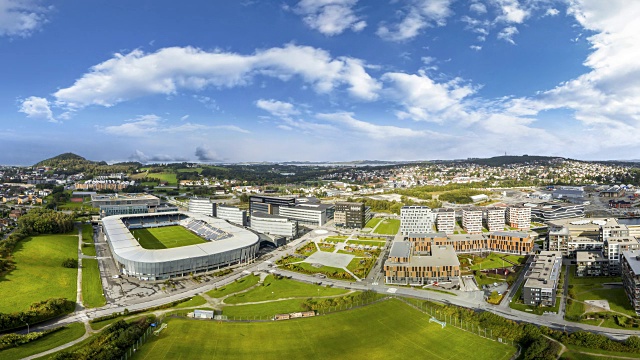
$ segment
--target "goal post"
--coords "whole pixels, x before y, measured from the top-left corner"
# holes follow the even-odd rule
[[[444,321],[437,320],[436,318],[432,317],[431,317],[429,321],[430,323],[433,322],[437,323],[437,324],[441,325],[442,329],[443,328],[446,326],[446,322]]]

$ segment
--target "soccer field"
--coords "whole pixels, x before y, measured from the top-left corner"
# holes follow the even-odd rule
[[[148,249],[160,249],[173,248],[204,243],[207,242],[206,241],[183,227],[178,225],[173,226],[169,226],[153,228],[136,229],[131,232],[143,248]]]
[[[274,359],[445,359],[507,360],[516,352],[514,347],[488,340],[450,326],[443,328],[436,324],[428,322],[428,316],[397,300],[388,300],[358,309],[311,318],[275,322],[247,323],[224,323],[174,318],[166,319],[168,326],[158,337],[154,336],[134,354],[134,359]]]

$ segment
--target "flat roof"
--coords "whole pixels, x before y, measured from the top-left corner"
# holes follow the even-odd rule
[[[590,251],[576,251],[576,261],[578,262],[599,261],[603,261],[607,260],[603,257],[602,251],[592,251],[588,250]]]
[[[389,257],[397,257],[406,258],[410,257],[411,253],[411,244],[410,242],[402,241],[396,241],[394,242],[393,242],[390,250]]]
[[[623,251],[622,254],[626,261],[629,265],[635,276],[640,275],[640,261],[637,256],[640,256],[640,250],[631,250],[629,251]]]
[[[412,238],[432,238],[430,239],[437,238],[446,238],[447,234],[444,232],[431,232],[427,233],[408,233],[407,237]]]
[[[119,215],[109,216],[102,219],[103,229],[108,236],[113,252],[124,259],[132,261],[148,263],[157,263],[180,260],[188,258],[199,257],[233,250],[250,246],[259,242],[259,237],[252,232],[231,224],[224,220],[190,212],[176,211],[175,212],[155,213],[128,215]],[[124,218],[137,218],[178,215],[179,214],[185,215],[190,218],[204,222],[233,236],[215,241],[209,241],[199,244],[167,249],[144,249],[133,236],[122,220]]]
[[[524,286],[532,288],[555,288],[557,282],[560,275],[560,271],[562,263],[562,253],[558,251],[542,251],[541,253],[536,255],[533,262],[531,264],[528,271],[525,275],[526,280]]]
[[[517,231],[495,231],[497,232],[490,233],[490,235],[501,236],[515,237],[524,238],[530,237],[529,233],[525,232]]]
[[[638,244],[638,240],[635,237],[631,236],[623,236],[619,237],[611,237],[607,238],[606,242],[610,243],[627,244]]]

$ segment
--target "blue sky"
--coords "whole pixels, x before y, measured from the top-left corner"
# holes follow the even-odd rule
[[[640,118],[640,24],[639,1],[555,0],[410,0],[162,1],[92,1],[0,0],[0,164],[30,164],[68,150],[93,160],[238,162],[249,161],[335,161],[365,159],[406,160],[481,157],[509,154],[557,155],[583,159],[638,159]]]

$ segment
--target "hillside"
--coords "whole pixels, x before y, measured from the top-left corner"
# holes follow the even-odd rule
[[[57,174],[72,174],[82,172],[88,175],[97,175],[121,172],[128,173],[137,168],[141,164],[134,162],[110,165],[103,161],[99,162],[88,160],[81,156],[71,153],[65,153],[54,157],[41,161],[34,165],[34,167],[51,167]]]
[[[495,166],[500,166],[516,164],[547,164],[556,160],[560,160],[565,159],[560,157],[556,157],[528,155],[524,155],[520,156],[499,156],[490,158],[480,159],[469,159],[465,162],[468,162],[480,165]]]

